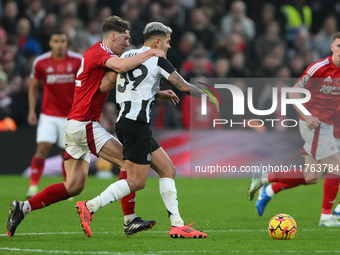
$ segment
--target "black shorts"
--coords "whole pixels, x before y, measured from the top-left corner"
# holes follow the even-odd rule
[[[151,164],[151,153],[159,148],[160,146],[156,140],[152,137],[152,133],[150,129],[150,125],[148,123],[140,122],[132,120],[125,118],[119,120],[116,124],[116,133],[119,140],[123,145],[123,160],[129,160],[134,163],[139,164]]]

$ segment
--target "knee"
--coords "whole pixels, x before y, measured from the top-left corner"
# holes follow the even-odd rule
[[[66,181],[65,186],[70,197],[76,196],[80,194],[83,190],[85,186],[85,184],[83,183],[75,183],[67,182]]]
[[[146,180],[142,180],[137,178],[138,179],[134,178],[130,178],[125,180],[127,181],[127,182],[129,186],[131,192],[133,192],[143,189],[146,185]]]
[[[320,178],[305,178],[306,184],[314,184],[318,183],[319,179]]]
[[[169,171],[170,178],[175,179],[176,173],[176,169],[174,165],[172,165]]]

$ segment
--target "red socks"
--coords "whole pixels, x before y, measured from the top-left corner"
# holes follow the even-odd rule
[[[275,195],[276,194],[281,191],[283,190],[292,188],[301,185],[299,184],[290,184],[284,183],[276,182],[272,184],[272,188]]]
[[[64,183],[57,183],[59,184],[54,184],[47,187],[43,190],[28,200],[31,206],[32,211],[38,209],[42,208],[49,205],[69,198],[70,197],[65,187]]]
[[[338,191],[339,190],[340,176],[329,173],[328,172],[325,178],[324,185],[323,201],[322,206],[322,214],[332,214],[332,209],[334,202],[335,202]]]
[[[288,184],[295,184],[299,185],[302,184],[306,184],[306,183],[303,171],[293,169],[286,172],[272,172],[268,173],[268,182],[278,182]]]
[[[38,158],[34,156],[33,157],[31,163],[31,170],[30,185],[35,185],[37,186],[41,177],[44,167],[45,159]]]
[[[125,215],[135,214],[134,210],[135,206],[135,192],[133,192],[128,195],[124,197],[119,201],[121,201],[121,205],[123,212],[124,216]],[[127,175],[126,171],[120,171],[119,178],[119,180],[128,178],[127,177]]]

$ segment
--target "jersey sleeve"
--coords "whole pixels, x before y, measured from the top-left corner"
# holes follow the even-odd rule
[[[108,50],[104,47],[100,47],[99,45],[97,52],[94,54],[96,54],[95,58],[91,60],[93,65],[99,66],[105,68],[106,68],[105,62],[114,55],[112,52],[108,52]]]
[[[41,62],[36,59],[33,63],[31,72],[30,77],[32,79],[36,78],[35,79],[39,80],[43,78],[43,75],[41,69]]]
[[[160,69],[160,72],[163,77],[167,79],[169,79],[168,78],[172,72],[176,71],[176,70],[172,64],[166,59],[162,57],[159,57],[158,60],[157,64]]]

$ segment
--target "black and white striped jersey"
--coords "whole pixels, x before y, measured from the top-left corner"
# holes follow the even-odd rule
[[[117,77],[116,92],[116,100],[120,108],[117,122],[122,118],[126,118],[137,121],[149,123],[150,121],[150,114],[151,108],[155,100],[155,97],[159,90],[162,77],[167,79],[175,69],[166,58],[152,57],[147,60],[135,68],[125,73],[119,73]],[[121,58],[134,56],[151,48],[144,46],[139,49],[130,50],[122,54]]]

